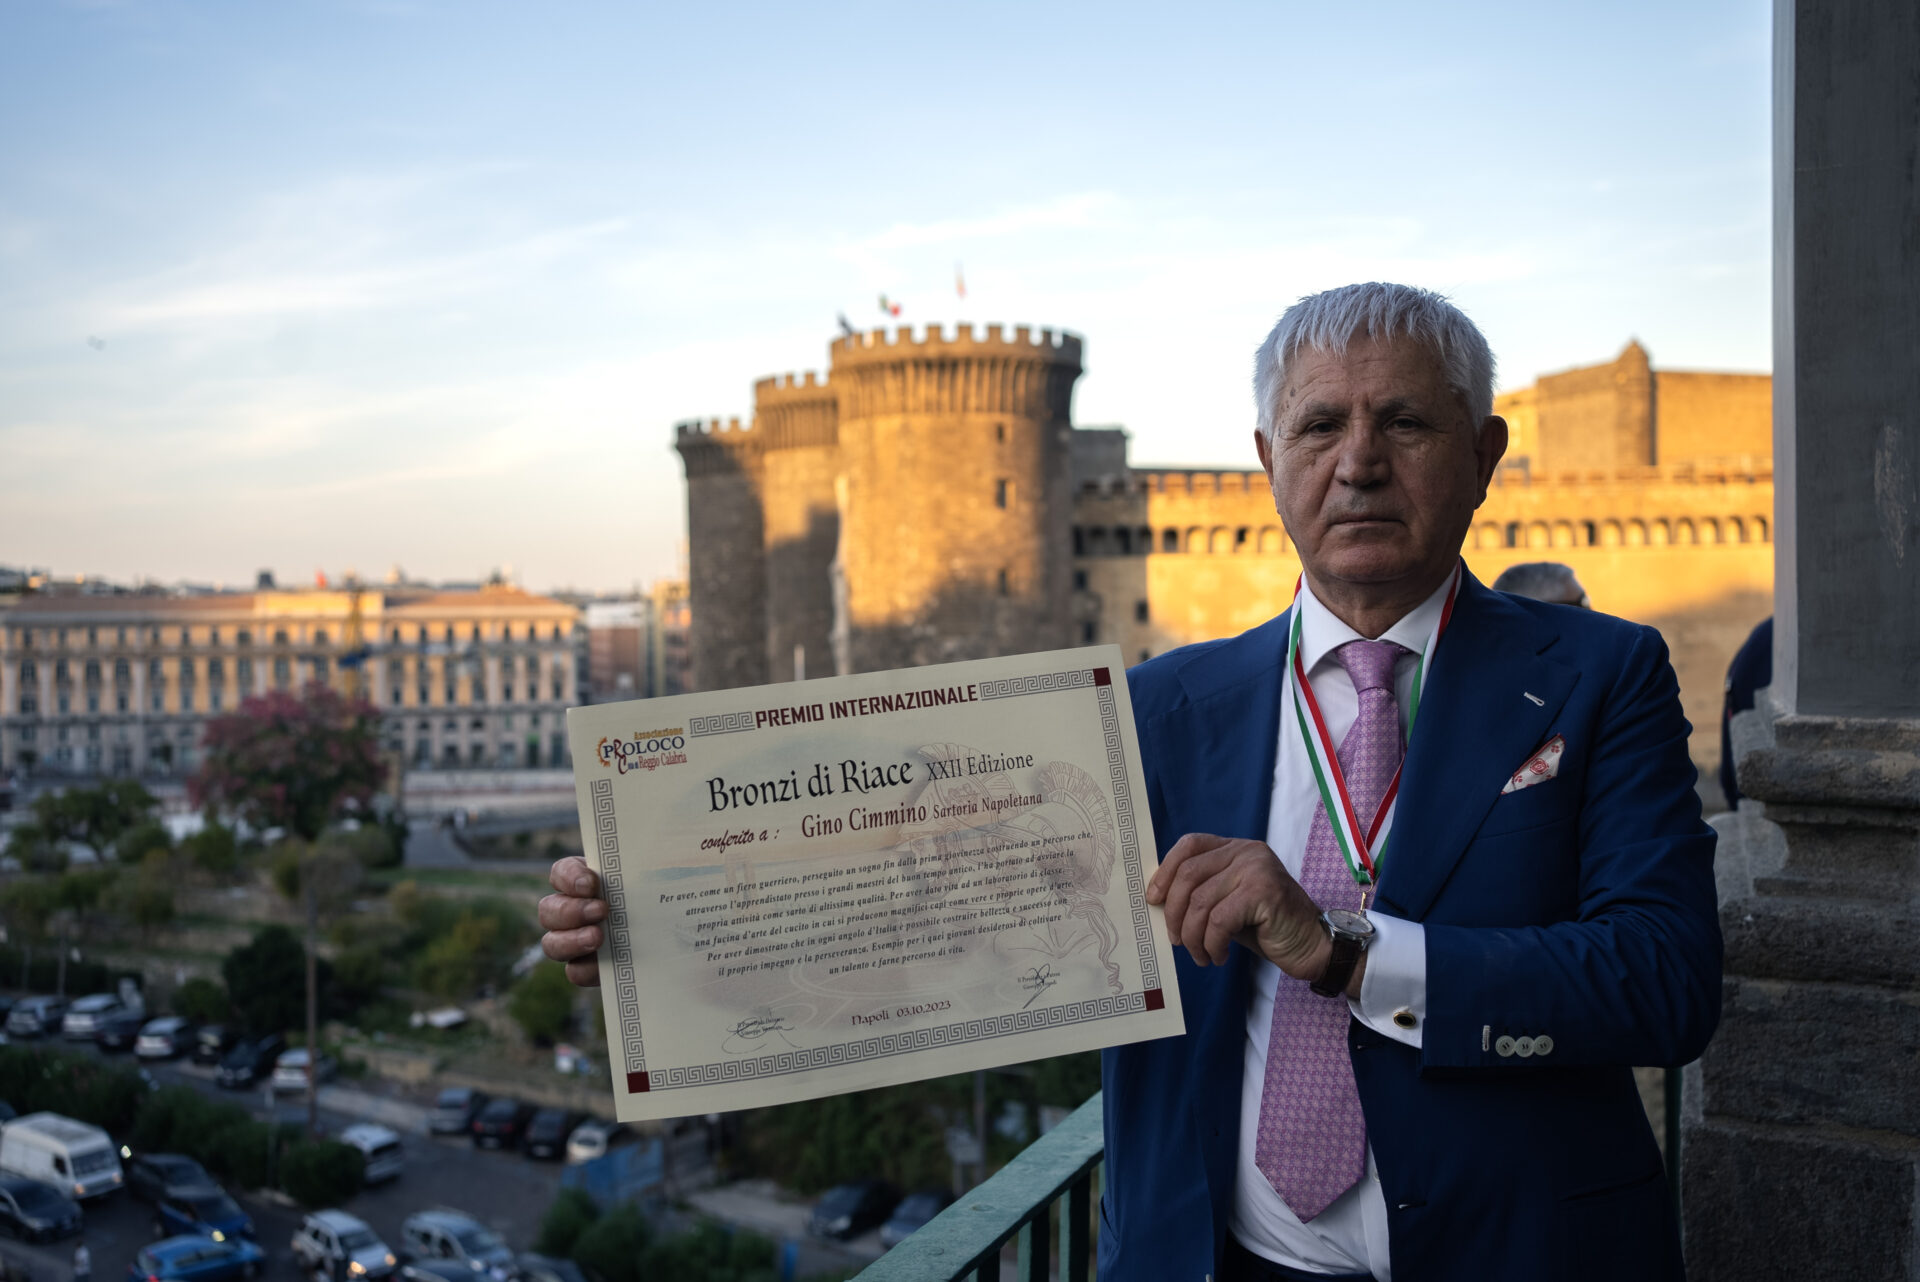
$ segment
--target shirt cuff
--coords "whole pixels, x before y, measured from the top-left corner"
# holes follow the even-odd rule
[[[1422,924],[1369,911],[1375,934],[1368,948],[1359,999],[1348,999],[1353,1016],[1381,1034],[1417,1049],[1421,1048],[1427,1012],[1425,929]]]

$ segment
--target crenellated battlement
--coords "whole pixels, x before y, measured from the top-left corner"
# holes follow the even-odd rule
[[[1083,353],[1083,339],[1078,335],[1043,327],[1036,332],[1030,325],[1016,325],[1008,338],[1004,324],[986,324],[983,335],[977,336],[973,323],[959,323],[950,337],[941,324],[929,324],[917,334],[911,325],[891,331],[881,328],[836,339],[830,344],[834,365],[907,357],[924,358],[931,356],[1028,356],[1054,363],[1080,365]]]
[[[724,420],[719,418],[682,420],[674,425],[676,440],[680,442],[711,440],[714,444],[725,445],[742,443],[754,433],[754,425],[750,422],[744,426],[737,415]]]
[[[809,370],[799,373],[789,372],[782,375],[770,375],[756,380],[754,384],[756,403],[763,406],[773,399],[817,399],[832,396],[834,392],[830,372],[824,375],[817,371]]]

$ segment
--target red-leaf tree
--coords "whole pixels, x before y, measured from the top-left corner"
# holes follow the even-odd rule
[[[193,804],[238,815],[257,829],[280,827],[311,843],[336,819],[365,811],[385,779],[386,767],[378,752],[379,712],[370,702],[350,699],[324,685],[311,684],[298,695],[279,691],[245,699],[236,712],[208,723],[202,766],[188,782]]]

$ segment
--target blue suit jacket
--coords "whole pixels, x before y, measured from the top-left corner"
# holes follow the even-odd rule
[[[1387,1206],[1394,1282],[1458,1279],[1662,1279],[1682,1276],[1662,1166],[1629,1066],[1683,1064],[1698,1057],[1719,1020],[1721,951],[1712,868],[1714,832],[1702,822],[1676,681],[1658,632],[1614,617],[1492,593],[1467,575],[1434,662],[1410,744],[1376,907],[1426,925],[1428,1016],[1419,1050],[1351,1024],[1350,1055]],[[1098,1263],[1102,1282],[1197,1282],[1218,1271],[1235,1183],[1245,1030],[1254,958],[1237,944],[1226,967],[1200,969],[1175,950],[1187,1035],[1113,1048],[1103,1058],[1107,1175]],[[1190,831],[1264,840],[1275,759],[1288,614],[1236,638],[1176,650],[1131,670],[1130,684],[1159,853]],[[1502,795],[1510,776],[1556,733],[1566,741],[1558,778]],[[1501,1036],[1551,1036],[1550,1055],[1499,1057]]]

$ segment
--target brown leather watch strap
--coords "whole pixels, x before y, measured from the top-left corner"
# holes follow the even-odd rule
[[[1343,995],[1357,965],[1363,949],[1359,940],[1336,931],[1330,931],[1332,950],[1326,970],[1319,979],[1311,984],[1311,991],[1320,996],[1329,997]]]

